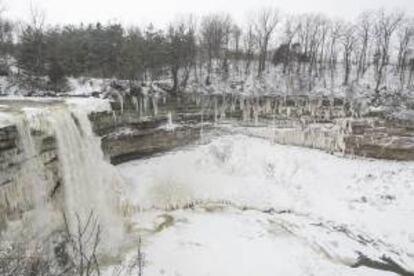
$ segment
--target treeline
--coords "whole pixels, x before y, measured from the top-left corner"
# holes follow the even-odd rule
[[[174,93],[184,90],[190,80],[208,85],[215,81],[224,81],[236,76],[241,80],[251,76],[259,78],[273,66],[279,67],[287,82],[286,89],[291,90],[297,89],[310,91],[319,83],[328,88],[338,85],[348,85],[358,83],[363,79],[369,78],[375,91],[386,89],[387,77],[391,74],[398,79],[400,89],[412,87],[414,68],[414,19],[402,13],[382,10],[362,13],[354,22],[333,19],[317,14],[282,16],[276,9],[263,9],[252,14],[243,26],[239,25],[227,14],[211,14],[198,19],[190,16],[172,24],[165,31],[150,25],[144,28],[136,27],[126,28],[119,24],[108,24],[70,25],[59,27],[47,27],[41,15],[33,14],[31,22],[19,29],[5,19],[0,22],[0,42],[1,74],[10,74],[13,64],[18,76],[34,90],[41,83],[50,90],[64,90],[66,77],[76,77],[117,78],[134,82],[155,80],[168,78],[172,80],[170,91]]]
[[[120,24],[104,25],[98,23],[94,25],[67,26],[44,29],[31,26],[26,27],[21,34],[19,42],[16,46],[16,55],[17,65],[25,75],[39,79],[43,76],[48,76],[50,83],[55,89],[59,89],[65,81],[66,76],[78,77],[83,76],[101,78],[116,78],[134,81],[145,79],[157,79],[169,70],[174,73],[194,60],[196,51],[194,31],[182,24],[175,27],[170,27],[166,33],[151,26],[142,30],[135,28],[125,29]]]

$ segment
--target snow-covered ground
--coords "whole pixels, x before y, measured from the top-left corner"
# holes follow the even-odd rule
[[[341,158],[314,150],[276,145],[263,139],[239,135],[230,135],[215,139],[211,143],[149,159],[131,162],[118,166],[119,170],[126,181],[124,211],[138,210],[131,217],[131,233],[143,236],[145,259],[144,275],[300,275],[396,275],[386,269],[401,273],[414,272],[414,162],[410,163]],[[126,263],[133,256],[136,249],[125,256]],[[107,275],[111,275],[112,268],[106,268]],[[365,265],[382,269],[369,268]]]

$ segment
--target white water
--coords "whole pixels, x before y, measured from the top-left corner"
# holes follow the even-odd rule
[[[100,145],[100,139],[93,134],[91,125],[86,112],[80,109],[70,111],[66,109],[59,108],[53,111],[53,115],[49,118],[58,142],[58,152],[60,168],[63,175],[64,198],[65,212],[69,221],[70,226],[74,231],[78,225],[75,215],[79,215],[83,224],[85,224],[91,211],[98,217],[103,233],[103,242],[102,247],[107,250],[117,247],[117,243],[121,241],[122,237],[122,222],[118,211],[120,203],[118,189],[121,181],[114,167],[105,161]]]

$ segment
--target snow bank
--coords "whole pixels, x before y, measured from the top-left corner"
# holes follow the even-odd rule
[[[171,210],[209,204],[220,204],[241,210],[251,210],[257,213],[281,213],[270,218],[275,224],[280,225],[290,233],[302,239],[307,245],[317,249],[336,262],[351,265],[357,261],[361,252],[370,258],[381,263],[384,256],[397,262],[400,266],[412,271],[414,267],[414,237],[412,233],[414,226],[414,204],[414,162],[403,162],[377,161],[361,159],[346,159],[330,155],[314,150],[277,145],[273,145],[265,140],[238,135],[219,138],[207,145],[143,161],[130,162],[119,166],[120,171],[128,184],[125,188],[125,194],[129,195],[127,202],[147,212],[154,210]],[[304,275],[296,272],[288,275]],[[226,273],[211,275],[231,275]]]

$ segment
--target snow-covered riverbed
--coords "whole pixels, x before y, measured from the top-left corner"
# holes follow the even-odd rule
[[[144,241],[143,249],[146,259],[144,275],[247,275],[395,275],[392,271],[400,273],[414,272],[414,163],[410,163],[341,158],[314,150],[277,145],[262,139],[238,135],[230,135],[215,139],[211,143],[149,159],[131,162],[118,166],[126,184],[124,188],[128,204],[125,208],[142,210],[133,215],[131,232],[142,236]]]

